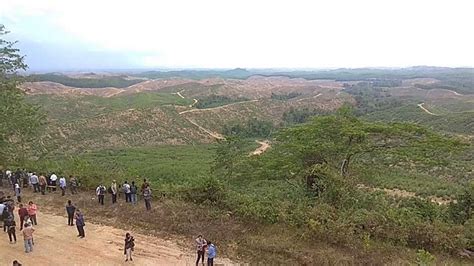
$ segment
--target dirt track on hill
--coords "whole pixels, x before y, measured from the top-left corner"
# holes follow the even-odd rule
[[[438,116],[438,115],[433,113],[427,109],[423,106],[425,104],[423,103],[419,104],[418,103],[418,107],[419,107],[425,112],[431,115]]]
[[[256,140],[257,143],[261,145],[261,146],[257,148],[257,149],[250,153],[250,155],[260,155],[264,153],[269,147],[270,149],[270,145],[268,141],[269,140],[261,141]]]

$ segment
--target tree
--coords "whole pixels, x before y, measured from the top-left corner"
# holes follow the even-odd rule
[[[24,56],[19,54],[19,49],[14,47],[17,42],[8,41],[2,38],[9,32],[5,30],[5,26],[0,24],[0,125],[0,161],[5,162],[11,160],[23,159],[26,152],[30,147],[31,142],[37,134],[37,130],[44,120],[44,116],[39,112],[39,108],[26,102],[24,98],[24,93],[18,88],[22,82],[22,78],[17,75],[18,70],[26,70],[27,66],[24,62]]]
[[[357,119],[348,109],[344,108],[334,115],[315,117],[311,122],[298,126],[285,129],[277,137],[278,144],[273,151],[285,157],[287,164],[293,164],[293,169],[289,169],[294,172],[321,164],[325,164],[341,173],[342,177],[348,175],[351,162],[361,156],[390,158],[395,161],[410,161],[425,165],[436,165],[447,163],[451,154],[464,145],[460,141],[440,135],[417,125],[406,123],[396,123],[388,124],[369,122]]]
[[[225,140],[220,140],[216,149],[216,155],[214,160],[214,164],[212,170],[214,174],[222,175],[227,178],[232,176],[232,175],[236,169],[243,154],[243,148],[245,143],[243,139],[239,137],[233,136],[227,136]]]

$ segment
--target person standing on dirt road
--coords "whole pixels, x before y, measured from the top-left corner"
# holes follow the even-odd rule
[[[82,213],[79,209],[76,209],[75,217],[77,230],[78,230],[78,235],[77,237],[83,238],[85,237],[85,233],[84,228],[85,224],[84,217]]]
[[[195,240],[197,251],[197,255],[196,266],[198,266],[199,262],[199,260],[201,260],[203,265],[204,265],[204,253],[207,242],[202,236],[203,235],[199,235],[197,239]]]
[[[39,179],[38,177],[38,181],[40,189],[42,195],[46,195],[45,194],[47,183],[46,176],[45,178],[44,174],[40,174]]]
[[[72,204],[71,200],[68,200],[66,207],[66,211],[68,216],[68,225],[70,226],[74,226],[74,221],[73,223],[74,218],[75,210],[76,212],[76,207]]]
[[[151,210],[151,190],[149,186],[148,184],[143,191],[143,196],[145,203],[146,210],[149,211]]]
[[[30,177],[30,183],[33,187],[34,194],[35,193],[40,191],[39,186],[39,180],[37,175],[35,174],[37,173],[32,173],[32,175]]]
[[[112,196],[112,204],[116,203],[117,201],[117,194],[118,192],[117,187],[116,180],[113,180],[113,181],[110,187]]]
[[[132,251],[134,250],[135,243],[134,245],[134,240],[133,235],[132,237],[130,233],[126,233],[125,240],[124,255],[126,256],[126,260],[124,261],[129,261],[127,260],[133,261],[132,255]]]
[[[24,239],[25,253],[28,253],[33,251],[33,232],[35,231],[33,227],[28,222],[27,224],[26,222],[25,227],[22,231],[22,232]]]
[[[63,175],[59,180],[59,184],[62,194],[62,196],[65,196],[66,188],[67,188],[66,179]]]
[[[101,185],[99,185],[96,189],[96,194],[98,197],[99,204],[104,205],[104,201],[106,190],[105,186]]]
[[[25,208],[23,204],[19,204],[19,208],[18,212],[20,220],[20,232],[23,228],[23,227],[25,220],[28,215],[28,211],[27,208]]]
[[[21,202],[21,189],[19,184],[17,183],[15,183],[15,196],[17,197],[17,201],[20,202]]]
[[[37,225],[37,219],[36,215],[37,213],[37,209],[38,209],[36,204],[35,204],[31,201],[29,201],[27,210],[28,212],[28,216],[29,216],[31,220],[33,225]]]
[[[14,219],[10,219],[6,221],[7,228],[7,232],[9,237],[10,243],[12,244],[16,243],[17,240],[16,235],[16,231],[15,226],[16,228],[16,223]]]
[[[207,250],[208,257],[207,262],[207,266],[213,266],[214,259],[216,256],[216,248],[214,244],[210,241],[207,242],[208,252]]]

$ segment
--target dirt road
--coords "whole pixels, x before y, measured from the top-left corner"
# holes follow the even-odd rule
[[[216,107],[200,109],[193,109],[180,112],[178,113],[181,115],[186,113],[197,112],[201,112],[215,110],[223,109],[231,106],[255,102],[260,101],[258,99],[246,101],[232,103],[225,105]]]
[[[264,153],[269,147],[270,149],[270,145],[268,141],[269,140],[261,141],[256,140],[257,143],[261,145],[261,146],[257,148],[257,149],[250,153],[250,155],[260,155]]]
[[[17,226],[17,244],[10,244],[6,233],[0,232],[0,265],[11,265],[12,260],[17,260],[26,265],[193,265],[194,257],[192,253],[184,250],[172,242],[154,237],[138,234],[133,234],[136,240],[136,245],[133,263],[124,261],[123,248],[123,239],[126,231],[108,226],[98,225],[86,222],[86,238],[82,239],[76,237],[77,233],[76,226],[67,226],[67,218],[46,213],[39,213],[34,239],[35,244],[33,253],[25,253],[21,234]],[[230,264],[230,261],[220,261],[220,263]]]
[[[423,106],[425,104],[423,103],[419,104],[418,103],[418,107],[419,107],[425,112],[431,115],[438,116],[438,115],[431,112]]]

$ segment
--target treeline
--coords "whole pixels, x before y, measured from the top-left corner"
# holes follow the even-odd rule
[[[244,97],[232,98],[226,96],[218,95],[214,94],[206,97],[199,98],[197,103],[195,105],[196,108],[200,109],[216,107],[226,105],[232,103],[246,101],[250,100],[249,99]]]
[[[356,106],[355,115],[363,115],[377,111],[389,109],[398,107],[402,105],[402,101],[391,96],[389,88],[379,87],[375,85],[377,83],[369,82],[361,82],[351,85],[349,84],[345,84],[344,91],[352,95],[356,101]]]
[[[302,95],[302,93],[295,92],[291,92],[287,94],[276,94],[272,92],[271,95],[271,99],[280,100],[287,100],[298,97]]]
[[[39,81],[49,81],[59,83],[67,86],[81,88],[103,88],[108,87],[125,88],[143,81],[139,79],[126,79],[125,76],[113,76],[93,78],[73,78],[63,75],[50,73],[52,74],[37,74],[28,76],[27,80],[32,82]]]
[[[244,138],[251,138],[258,137],[265,138],[270,136],[275,129],[274,125],[269,121],[260,120],[256,118],[253,118],[243,122],[239,121],[233,121],[229,123],[225,124],[222,130],[223,134],[227,136],[238,136]]]
[[[284,126],[303,123],[307,122],[311,117],[318,115],[323,115],[328,114],[328,111],[323,110],[319,109],[311,109],[307,107],[300,109],[296,109],[292,107],[288,111],[284,112],[282,118],[283,122],[283,126]]]

